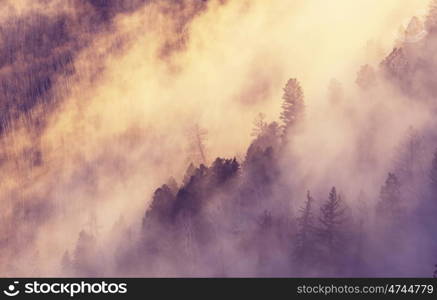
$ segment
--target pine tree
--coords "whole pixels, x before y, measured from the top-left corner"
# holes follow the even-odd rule
[[[283,123],[283,131],[284,135],[287,135],[290,129],[296,125],[302,117],[304,110],[304,97],[302,89],[299,82],[295,78],[289,79],[284,89],[283,99],[282,107],[282,111],[280,117]]]
[[[380,194],[380,200],[377,206],[377,213],[382,217],[387,220],[395,221],[399,221],[402,213],[401,196],[401,186],[399,181],[397,177],[394,173],[388,173],[388,176],[384,184],[381,189]]]
[[[143,227],[148,227],[151,223],[153,227],[153,222],[169,223],[171,221],[173,206],[175,202],[175,194],[172,190],[168,185],[164,184],[164,185],[157,189],[154,193],[152,201],[150,206],[146,212],[145,217],[143,221]]]
[[[314,218],[312,210],[312,206],[314,200],[308,190],[307,195],[307,199],[303,207],[300,208],[300,215],[297,220],[298,230],[296,237],[294,253],[294,257],[297,262],[299,266],[303,267],[307,265],[313,257],[315,244],[314,246],[315,229]]]
[[[281,141],[281,130],[277,122],[272,122],[269,124],[265,124],[265,126],[262,131],[250,145],[248,150],[248,154],[249,154],[256,148],[258,148],[263,151],[268,148],[270,147],[274,149],[278,149],[279,146]]]
[[[410,65],[404,50],[401,48],[394,48],[390,54],[382,61],[380,65],[388,76],[393,79],[403,80],[410,70]]]
[[[434,152],[433,157],[431,161],[431,164],[428,171],[426,181],[428,189],[427,190],[428,193],[423,196],[419,201],[418,209],[418,213],[420,216],[422,224],[427,224],[428,227],[432,227],[435,221],[435,217],[437,214],[437,148]]]
[[[208,133],[206,129],[202,128],[196,123],[192,128],[189,133],[189,146],[190,158],[194,163],[199,164],[207,164],[206,149],[205,143],[207,134]]]
[[[212,188],[219,187],[223,184],[231,179],[236,175],[239,170],[240,166],[236,159],[227,159],[217,158],[212,165],[210,169],[211,175],[211,182]]]
[[[76,245],[73,258],[73,263],[75,271],[79,274],[90,276],[96,275],[97,270],[96,266],[98,262],[93,259],[96,257],[96,241],[95,237],[82,230],[79,235]]]
[[[175,177],[170,177],[167,182],[167,185],[174,194],[176,194],[179,188],[177,183],[175,179],[173,178]]]
[[[321,214],[319,218],[320,225],[318,231],[320,245],[325,252],[328,262],[332,262],[341,252],[340,250],[344,249],[343,243],[345,238],[343,225],[346,223],[346,211],[341,196],[337,194],[336,188],[332,186],[327,202],[321,206]]]
[[[368,225],[369,227],[369,211],[367,201],[367,197],[363,190],[360,190],[358,197],[356,201],[354,219],[354,229],[355,233],[353,239],[354,249],[352,256],[354,267],[353,274],[356,275],[361,276],[367,272],[367,268],[365,260],[365,255],[367,248],[368,242],[368,238],[367,234],[369,231]]]
[[[189,182],[194,174],[196,170],[196,168],[193,163],[190,163],[190,164],[187,169],[184,175],[183,182],[182,182],[185,187]]]
[[[243,198],[245,203],[249,201],[251,203],[259,201],[263,201],[273,193],[273,186],[278,176],[279,171],[277,163],[277,160],[274,149],[271,147],[264,149],[253,144],[249,147],[243,166],[244,174],[243,179],[244,183],[242,188]]]
[[[405,141],[400,144],[398,152],[395,158],[395,172],[399,178],[403,182],[412,182],[416,179],[423,178],[425,167],[425,163],[424,159],[425,155],[425,146],[423,138],[415,129],[409,128]]]
[[[265,120],[265,114],[261,113],[259,113],[256,117],[253,123],[254,127],[252,131],[251,136],[255,137],[255,138],[263,134],[267,128],[268,126],[267,122]]]

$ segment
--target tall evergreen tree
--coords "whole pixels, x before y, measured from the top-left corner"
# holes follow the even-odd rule
[[[82,274],[88,276],[95,276],[98,269],[98,262],[94,259],[96,256],[96,241],[95,237],[82,230],[79,235],[74,252],[73,261],[73,265],[75,270],[78,274]]]
[[[423,137],[418,133],[418,131],[412,128],[409,128],[407,135],[404,141],[400,144],[399,149],[394,161],[395,165],[395,172],[400,181],[407,183],[413,183],[417,179],[423,180],[425,172],[425,145]]]
[[[404,48],[394,48],[392,51],[380,64],[386,75],[391,79],[395,79],[399,80],[403,83],[407,83],[405,79],[409,72],[411,67],[405,52]]]
[[[381,189],[380,194],[380,200],[377,205],[377,213],[385,219],[389,218],[388,219],[392,221],[399,221],[402,213],[401,194],[401,186],[399,181],[397,177],[394,173],[388,173],[388,176],[384,184]]]
[[[216,158],[216,159],[210,169],[211,175],[211,182],[212,188],[219,187],[226,182],[235,176],[239,170],[240,166],[236,159],[237,158],[232,159],[228,159]]]
[[[353,250],[351,258],[353,265],[353,271],[354,276],[362,276],[367,274],[367,269],[368,267],[365,260],[369,242],[368,243],[369,221],[369,212],[367,200],[367,196],[363,190],[361,190],[356,200],[355,211],[354,216],[353,214],[354,221],[351,225],[353,226],[354,236],[352,236]]]
[[[207,159],[206,146],[205,144],[207,136],[207,130],[201,127],[196,123],[191,129],[189,133],[189,149],[190,159],[196,164],[207,164]]]
[[[143,220],[143,224],[146,228],[150,225],[150,222],[154,222],[167,223],[171,222],[172,212],[175,201],[175,193],[168,185],[164,184],[164,185],[157,189],[154,193],[152,201],[150,206],[146,212],[145,218]]]
[[[281,130],[277,122],[271,122],[270,124],[266,124],[262,130],[262,131],[251,144],[248,150],[246,155],[250,156],[256,148],[262,151],[270,147],[275,150],[279,147],[281,140]]]
[[[307,195],[307,199],[305,202],[304,206],[300,208],[300,215],[297,220],[298,230],[296,237],[295,243],[294,254],[294,258],[298,263],[299,266],[303,267],[307,265],[314,258],[313,256],[315,249],[314,239],[315,237],[315,230],[314,217],[312,209],[313,202],[314,200],[308,190]]]
[[[259,113],[254,120],[253,124],[254,126],[252,131],[251,136],[255,137],[255,138],[263,134],[264,132],[267,128],[268,124],[265,120],[265,114],[261,113]]]
[[[304,96],[303,91],[297,79],[293,78],[289,79],[284,89],[282,108],[282,111],[280,115],[280,118],[283,124],[284,135],[287,135],[290,129],[295,126],[302,117],[304,110]]]
[[[182,183],[183,186],[188,185],[189,182],[194,174],[195,174],[196,168],[193,163],[190,163],[184,175],[184,177]]]
[[[319,220],[320,225],[318,229],[319,242],[325,255],[327,255],[327,262],[332,263],[344,248],[345,235],[344,234],[345,230],[343,227],[346,221],[346,212],[344,204],[341,197],[337,192],[335,187],[332,187],[331,191],[330,191],[328,200],[321,206],[321,213]]]

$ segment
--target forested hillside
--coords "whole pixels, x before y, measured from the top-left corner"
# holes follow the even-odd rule
[[[437,1],[414,0],[406,4],[390,0],[357,0],[353,7],[348,0],[323,1],[319,0],[226,1],[222,0],[137,0],[123,1],[71,0],[6,0],[0,12],[0,172],[0,273],[4,276],[116,276],[299,277],[304,276],[369,277],[432,277],[437,261],[437,50]]]

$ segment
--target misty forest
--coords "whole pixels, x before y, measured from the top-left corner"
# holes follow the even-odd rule
[[[354,0],[254,0],[4,0],[0,2],[0,236],[0,275],[9,276],[265,277],[433,277],[437,260],[437,0]]]

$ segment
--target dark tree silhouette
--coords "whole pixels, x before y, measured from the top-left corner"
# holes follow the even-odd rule
[[[312,208],[314,200],[308,190],[307,195],[307,199],[303,207],[300,208],[300,214],[297,220],[298,229],[295,240],[294,255],[294,259],[297,263],[300,268],[305,267],[306,265],[311,263],[311,261],[315,259],[315,235],[316,231],[313,212],[313,208]]]
[[[184,186],[188,184],[191,179],[191,178],[194,174],[196,170],[196,168],[193,163],[190,163],[190,164],[187,169],[184,176],[183,180],[183,184]]]
[[[95,237],[82,230],[79,235],[79,236],[74,253],[74,260],[73,262],[74,268],[77,274],[81,274],[89,276],[94,276],[98,270],[97,265],[97,261],[94,260],[94,257],[96,257],[96,242]]]
[[[242,191],[242,198],[244,203],[253,203],[255,201],[264,201],[271,195],[273,187],[279,172],[276,160],[275,152],[273,148],[269,147],[264,150],[262,148],[251,145],[249,149],[243,166],[244,170],[244,181]]]
[[[401,87],[408,88],[406,79],[411,67],[404,50],[401,48],[394,48],[392,52],[381,62],[381,66],[385,73],[391,79],[401,80],[402,84]]]
[[[304,94],[299,82],[295,78],[289,79],[284,89],[282,108],[282,111],[280,115],[280,118],[283,123],[283,134],[286,136],[292,127],[296,126],[296,125],[301,119],[304,112]]]
[[[206,198],[206,194],[208,191],[208,168],[202,164],[197,168],[195,170],[193,174],[187,184],[180,188],[176,196],[176,200],[173,208],[173,213],[175,217],[181,213],[184,215],[191,214],[195,214],[200,211],[202,204]]]
[[[186,175],[183,185],[176,194],[176,198],[172,207],[174,215],[182,212],[190,214],[194,214],[200,211],[202,206],[213,193],[226,185],[231,179],[237,176],[240,167],[236,159],[227,159],[217,158],[210,168],[203,165],[201,165],[193,170],[189,166],[188,174],[192,172],[192,176]],[[170,189],[169,188],[165,195],[169,196]]]
[[[402,214],[401,193],[401,186],[399,181],[397,177],[394,173],[388,173],[388,176],[385,182],[380,191],[380,200],[377,205],[377,213],[383,218],[388,218],[389,221],[399,221]]]
[[[236,159],[237,158],[231,159],[227,159],[217,158],[214,162],[211,168],[211,173],[213,182],[211,183],[215,186],[219,186],[223,184],[228,180],[236,175],[239,169],[239,164]]]
[[[175,177],[170,177],[167,182],[167,185],[174,194],[176,194],[178,190],[178,185],[175,179],[173,178]]]
[[[171,216],[173,208],[175,201],[175,195],[168,185],[163,185],[155,191],[154,196],[153,194],[152,202],[149,208],[146,212],[146,215],[144,221],[144,226],[148,227],[147,226],[151,222],[146,222],[151,219],[155,219],[153,220],[165,223],[171,221]]]
[[[259,113],[254,120],[253,125],[254,126],[252,130],[251,136],[255,137],[255,138],[263,134],[267,128],[268,124],[265,120],[265,114],[261,113]]]
[[[335,187],[332,187],[331,191],[330,191],[328,200],[321,206],[320,211],[318,234],[319,239],[319,243],[326,257],[328,264],[334,262],[337,257],[342,253],[345,248],[344,242],[345,240],[345,228],[343,227],[346,221],[346,212],[344,204],[340,195],[338,195]]]
[[[247,152],[247,157],[250,157],[253,152],[257,149],[264,151],[269,147],[273,149],[278,149],[280,144],[281,138],[280,128],[277,122],[273,122],[269,124],[266,124],[264,129],[262,133],[257,136],[255,140],[251,144]]]
[[[208,133],[206,129],[202,128],[196,123],[191,129],[189,133],[189,146],[190,158],[194,163],[199,164],[206,164],[207,160],[206,149],[205,145],[207,133]]]
[[[410,128],[408,132],[407,136],[404,142],[400,145],[399,149],[395,158],[395,172],[399,178],[403,182],[410,182],[424,175],[425,171],[425,152],[423,136],[422,138],[416,129]]]

